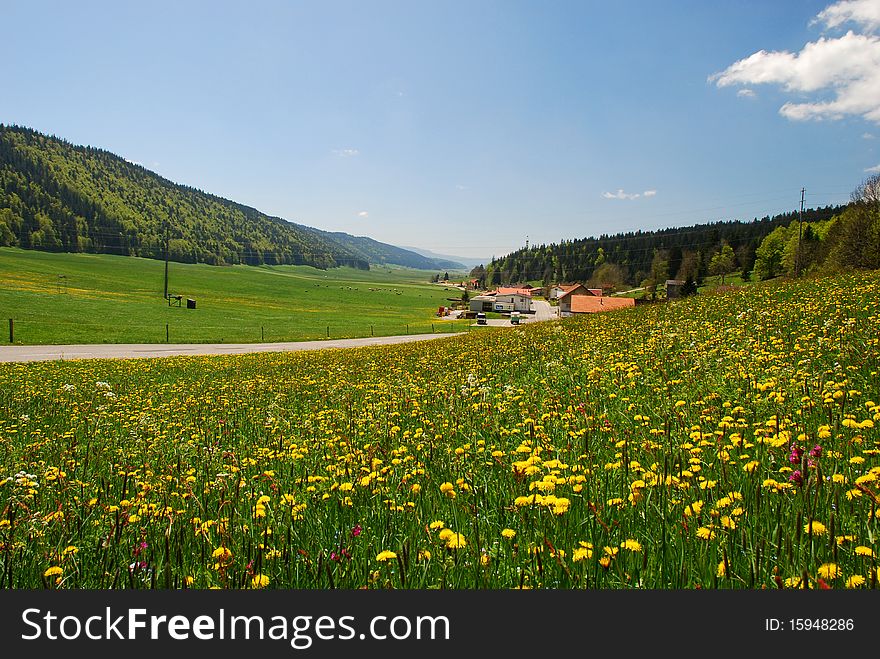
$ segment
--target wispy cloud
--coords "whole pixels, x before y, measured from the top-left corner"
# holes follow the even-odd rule
[[[464,185],[460,184],[458,184],[454,187],[458,190],[463,191],[468,189],[468,187]]]
[[[880,27],[880,4],[875,0],[842,0],[827,7],[811,21],[811,25],[820,23],[832,29],[851,22],[861,25],[870,30],[874,30]]]
[[[771,84],[781,86],[784,91],[806,96],[806,100],[788,101],[778,110],[784,117],[794,120],[835,120],[850,116],[859,116],[880,124],[880,37],[873,33],[880,25],[880,3],[875,0],[843,0],[827,7],[812,21],[833,29],[850,22],[859,28],[858,32],[851,30],[842,36],[834,38],[821,37],[817,41],[808,43],[798,52],[761,50],[734,63],[724,70],[709,76],[708,81],[719,86]]]
[[[862,139],[869,140],[875,139],[875,135],[871,133],[867,132],[866,132],[861,135]]]
[[[369,212],[364,210],[357,213],[357,216],[362,218],[366,218],[369,217]]]
[[[880,173],[880,164],[877,165],[873,167],[867,168],[864,171],[867,173]]]
[[[642,197],[646,198],[656,196],[657,192],[656,189],[647,190],[641,193],[627,193],[622,189],[618,189],[616,193],[607,192],[603,192],[602,196],[606,199],[629,200],[633,200]]]
[[[753,98],[757,97],[756,96],[756,92],[749,88],[745,88],[737,91],[737,97]]]
[[[356,156],[360,154],[359,150],[354,148],[345,148],[343,149],[334,149],[332,153],[337,156],[347,158]]]

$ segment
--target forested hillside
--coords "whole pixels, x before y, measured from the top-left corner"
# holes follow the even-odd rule
[[[710,271],[712,259],[726,244],[733,251],[732,257],[739,270],[748,273],[753,269],[756,250],[764,238],[778,227],[788,225],[798,219],[798,212],[793,212],[751,221],[726,221],[653,231],[642,231],[565,241],[559,243],[529,247],[493,261],[487,268],[487,280],[490,285],[536,280],[545,282],[588,282],[636,286],[646,282],[650,285],[668,277],[699,280]],[[842,211],[844,207],[829,206],[804,211],[804,220],[811,222],[825,221]]]
[[[79,146],[23,128],[0,125],[0,245],[52,251],[91,252],[164,258],[166,230],[170,260],[216,264],[304,264],[324,268],[343,265],[366,268],[368,263],[320,235],[317,231],[268,216],[256,210],[165,179],[150,171],[104,150]]]
[[[324,268],[346,265],[366,270],[370,263],[393,264],[426,269],[459,267],[367,238],[327,232],[266,215],[257,210],[190,187],[177,184],[109,152],[97,148],[77,146],[23,127],[0,125],[0,245],[48,251],[89,252],[164,258],[166,237],[171,261],[216,264],[301,264]]]

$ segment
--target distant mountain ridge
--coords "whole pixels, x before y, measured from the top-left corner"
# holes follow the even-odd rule
[[[382,264],[392,264],[419,269],[430,270],[462,270],[466,269],[465,265],[456,261],[430,257],[409,249],[382,243],[367,237],[355,236],[341,232],[334,232],[318,231],[321,235],[336,242],[356,256],[366,259],[371,263]]]
[[[453,263],[459,268],[465,269],[469,270],[480,265],[487,265],[491,260],[491,258],[477,258],[467,257],[437,253],[430,250],[406,245],[400,245],[402,249],[414,252],[431,259],[438,259]]]
[[[90,252],[165,258],[166,241],[170,260],[216,264],[302,264],[325,269],[345,265],[367,270],[370,263],[393,264],[431,270],[446,267],[424,256],[370,239],[323,231],[264,214],[253,208],[172,181],[108,151],[88,146],[77,146],[54,136],[48,136],[27,128],[0,124],[0,245],[47,251]]]

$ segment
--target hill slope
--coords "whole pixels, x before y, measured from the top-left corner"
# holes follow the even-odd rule
[[[755,253],[763,238],[776,228],[798,221],[798,212],[792,212],[750,221],[722,221],[654,231],[641,231],[571,240],[519,250],[488,264],[489,282],[495,284],[541,279],[546,283],[565,281],[587,282],[595,277],[608,278],[607,270],[597,275],[599,267],[607,263],[616,265],[614,276],[619,277],[622,283],[637,285],[649,276],[661,282],[669,277],[681,279],[692,277],[698,281],[708,273],[711,257],[726,242],[736,253],[736,269],[745,273],[750,272],[755,262]],[[803,218],[807,222],[825,221],[843,211],[843,205],[805,210]]]
[[[445,266],[415,253],[368,239],[322,231],[266,215],[253,208],[173,182],[109,152],[96,148],[72,145],[66,141],[25,128],[0,124],[0,245],[48,251],[85,252],[165,258],[166,226],[170,260],[214,264],[300,264],[323,268],[345,265],[366,270],[370,263],[389,263],[424,269],[437,269]]]

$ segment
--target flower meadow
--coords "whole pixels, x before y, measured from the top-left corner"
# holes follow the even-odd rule
[[[880,273],[768,284],[663,304],[390,347],[234,356],[10,364],[0,366],[0,580],[4,588],[104,589],[257,588],[592,588],[876,588],[878,579],[878,497],[880,493],[880,363]]]

